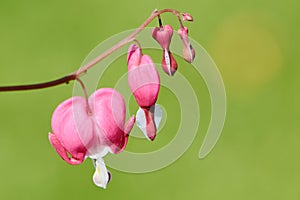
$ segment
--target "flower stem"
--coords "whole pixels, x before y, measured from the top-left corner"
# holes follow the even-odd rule
[[[172,9],[164,9],[162,10],[155,10],[133,33],[103,53],[82,67],[78,70],[72,73],[71,74],[58,79],[47,82],[34,84],[25,85],[9,86],[0,86],[0,92],[14,91],[29,90],[41,89],[56,86],[61,84],[68,83],[73,80],[75,80],[86,72],[92,67],[117,50],[127,44],[131,42],[136,40],[135,37],[157,17],[164,13],[165,13],[169,12],[174,14],[178,19],[180,23],[180,27],[182,24],[180,17],[180,12],[176,10]]]
[[[158,17],[158,20],[160,29],[164,28],[163,27],[162,22],[160,15],[156,16]]]
[[[77,77],[75,74],[71,74],[66,76],[52,81],[41,83],[25,85],[7,86],[0,86],[0,92],[11,91],[17,91],[28,90],[32,90],[46,88],[55,86],[66,83],[68,84],[71,81],[76,79]]]
[[[92,111],[89,104],[88,96],[87,91],[83,82],[83,81],[78,78],[75,79],[80,83],[80,84],[84,93],[84,96],[86,100],[87,113],[90,115],[92,114]]]

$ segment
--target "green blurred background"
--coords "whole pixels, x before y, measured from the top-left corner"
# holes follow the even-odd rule
[[[30,83],[48,80],[60,77],[78,69],[86,55],[98,44],[112,35],[139,26],[147,18],[154,8],[173,8],[191,13],[195,19],[194,23],[187,24],[190,28],[190,36],[200,43],[211,55],[218,66],[225,83],[228,101],[228,108],[226,123],[221,138],[211,154],[203,160],[198,159],[198,152],[208,125],[210,114],[209,94],[201,77],[194,77],[192,69],[179,58],[180,72],[189,76],[201,103],[201,123],[198,134],[189,150],[175,163],[161,170],[145,174],[132,174],[120,172],[112,169],[113,179],[106,190],[95,187],[91,179],[94,170],[90,160],[79,166],[69,166],[60,159],[48,142],[47,135],[51,130],[50,123],[52,112],[59,103],[72,95],[72,84],[38,91],[0,93],[0,195],[2,199],[174,199],[300,199],[299,185],[300,173],[299,123],[300,111],[298,103],[300,99],[299,89],[298,68],[300,5],[296,0],[276,1],[265,0],[241,1],[234,0],[222,1],[137,0],[117,1],[63,1],[11,0],[0,2],[0,85]],[[174,136],[172,130],[177,128],[176,115],[180,114],[178,109],[174,109],[175,117],[168,119],[159,140],[152,143],[134,139],[129,142],[128,148],[140,151],[159,148],[168,142]],[[116,73],[121,75],[126,72],[125,57],[113,63],[108,73]],[[160,103],[168,103],[168,97],[173,95],[164,87],[159,98]],[[107,75],[102,86],[113,85],[115,81]],[[175,20],[170,14],[164,17],[166,22],[176,24]],[[171,110],[178,103],[175,101],[166,107]],[[159,63],[160,54],[152,56]]]

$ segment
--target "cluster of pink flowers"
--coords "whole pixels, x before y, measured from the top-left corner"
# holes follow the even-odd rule
[[[162,48],[163,49],[162,66],[163,70],[169,75],[172,76],[177,70],[178,66],[176,61],[169,49],[171,40],[173,35],[173,28],[169,25],[164,25],[166,26],[162,26],[153,28],[152,32],[152,36],[159,44]],[[186,61],[190,63],[194,60],[195,54],[195,52],[188,38],[188,28],[186,27],[181,27],[178,31],[178,35],[179,35],[183,43],[183,56]]]
[[[80,164],[88,157],[92,159],[95,167],[95,172],[93,178],[94,183],[98,186],[105,188],[112,177],[105,164],[103,158],[108,152],[116,154],[124,150],[126,146],[130,132],[135,122],[145,120],[145,126],[143,131],[149,140],[154,140],[157,132],[157,125],[155,117],[155,113],[157,109],[156,103],[160,88],[160,79],[159,74],[152,60],[148,55],[144,55],[140,46],[133,44],[129,48],[127,57],[128,69],[128,83],[131,90],[142,113],[139,117],[132,116],[126,123],[126,109],[125,102],[121,94],[112,88],[102,88],[96,91],[88,98],[75,96],[65,101],[58,106],[54,112],[52,118],[52,133],[49,133],[49,139],[51,144],[64,161],[72,165]],[[178,65],[170,50],[170,45],[173,33],[173,28],[169,25],[161,26],[153,28],[152,36],[159,44],[163,50],[162,65],[164,72],[171,76],[177,71]],[[183,56],[186,61],[191,63],[195,56],[195,52],[188,39],[188,29],[182,26],[177,32],[183,43]],[[192,20],[191,16],[187,14],[183,14],[183,20]]]

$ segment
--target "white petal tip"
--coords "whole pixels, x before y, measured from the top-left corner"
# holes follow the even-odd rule
[[[110,179],[110,177],[109,173],[106,168],[106,167],[102,158],[98,159],[97,159],[95,163],[95,172],[93,176],[93,181],[95,184],[95,185],[104,189],[106,189],[108,183]]]
[[[172,76],[171,69],[171,64],[170,57],[169,53],[167,49],[166,48],[164,52],[166,52],[164,54],[165,60],[167,67],[169,76]]]

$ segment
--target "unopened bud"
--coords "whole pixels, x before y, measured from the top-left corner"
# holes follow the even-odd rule
[[[195,56],[195,51],[194,49],[190,43],[188,36],[188,28],[186,27],[182,28],[181,27],[178,31],[178,33],[183,43],[183,56],[186,61],[190,63],[194,60]]]
[[[186,13],[182,13],[181,12],[183,21],[193,21],[193,18],[190,14]]]

